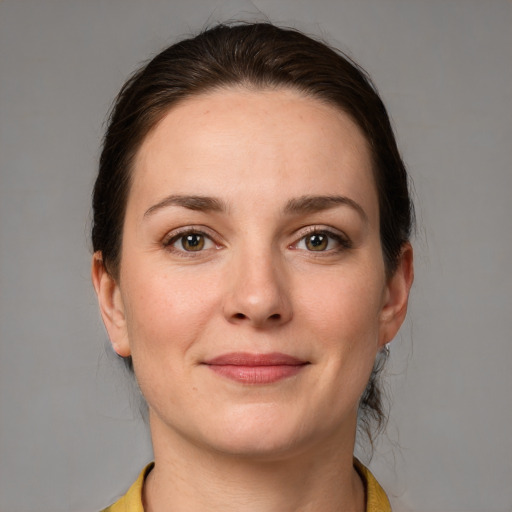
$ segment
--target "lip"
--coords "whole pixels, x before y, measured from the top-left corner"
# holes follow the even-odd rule
[[[310,363],[308,362],[283,353],[276,353],[256,354],[236,352],[220,355],[203,363],[212,371],[222,376],[240,383],[249,384],[270,384],[296,375]]]

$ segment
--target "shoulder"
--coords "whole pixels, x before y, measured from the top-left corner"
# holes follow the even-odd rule
[[[128,490],[126,494],[113,504],[101,511],[102,512],[143,512],[142,497],[142,491],[144,480],[155,464],[152,462],[144,468],[137,479]]]
[[[389,501],[385,492],[373,475],[360,461],[354,458],[354,466],[361,477],[365,487],[366,499],[366,512],[391,512],[391,507]]]

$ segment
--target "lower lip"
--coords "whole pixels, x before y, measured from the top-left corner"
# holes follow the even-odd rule
[[[228,365],[207,365],[211,370],[222,376],[241,383],[248,384],[270,384],[296,375],[307,365],[302,364],[298,365],[280,365],[258,366]]]

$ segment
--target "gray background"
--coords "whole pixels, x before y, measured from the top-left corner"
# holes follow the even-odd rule
[[[325,37],[354,56],[370,72],[389,107],[404,157],[414,180],[419,224],[416,240],[416,278],[409,319],[392,346],[392,363],[387,380],[393,399],[388,435],[381,439],[371,466],[389,493],[396,511],[437,512],[460,511],[512,511],[512,302],[512,201],[512,2],[501,0],[261,0],[257,1],[141,0],[2,0],[0,8],[0,512],[93,511],[106,505],[128,486],[151,455],[150,444],[122,371],[105,349],[105,337],[89,278],[89,240],[90,196],[106,111],[125,78],[141,61],[179,37],[199,30],[207,21],[256,17],[259,9],[273,20]]]

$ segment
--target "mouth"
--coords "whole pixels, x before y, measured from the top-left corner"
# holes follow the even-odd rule
[[[279,353],[258,354],[242,353],[228,353],[208,360],[203,363],[211,370],[221,376],[245,384],[269,384],[295,376],[311,363],[307,361],[301,360],[290,355]]]

